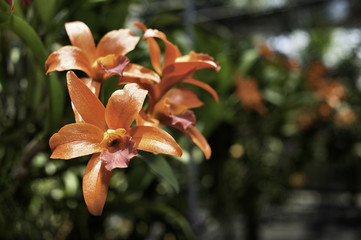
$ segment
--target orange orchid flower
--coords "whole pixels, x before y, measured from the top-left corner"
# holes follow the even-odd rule
[[[125,85],[123,89],[115,91],[110,98],[105,108],[91,90],[71,71],[67,73],[67,80],[70,98],[76,108],[84,121],[84,123],[76,123],[67,125],[62,128],[50,138],[49,143],[52,153],[51,158],[64,159],[68,159],[93,154],[87,165],[83,178],[83,193],[89,212],[94,215],[101,215],[105,202],[112,170],[115,168],[124,168],[128,167],[130,159],[137,155],[137,149],[156,153],[160,153],[178,156],[182,156],[182,150],[172,137],[167,133],[161,129],[149,126],[130,126],[137,116],[142,107],[144,101],[147,94],[146,90],[140,89],[137,85],[133,83]]]
[[[220,67],[218,63],[214,62],[213,58],[206,54],[191,52],[187,55],[182,56],[177,46],[168,41],[165,34],[155,29],[148,29],[141,23],[134,24],[144,31],[143,39],[147,39],[150,55],[152,65],[154,69],[161,77],[159,82],[131,79],[124,76],[121,81],[126,82],[130,82],[135,81],[143,88],[148,90],[148,107],[146,111],[141,111],[137,119],[137,125],[146,125],[157,126],[160,124],[169,126],[177,129],[183,132],[192,139],[192,140],[203,152],[208,160],[211,154],[211,149],[206,139],[194,126],[196,122],[195,114],[189,109],[199,107],[203,105],[195,93],[184,88],[173,88],[176,84],[183,83],[193,84],[206,90],[212,95],[216,102],[218,102],[218,96],[215,90],[207,84],[192,78],[192,76],[198,69],[209,68],[219,72]],[[165,49],[163,59],[163,63],[161,63],[161,54],[160,47],[154,38],[158,38],[165,43]]]
[[[86,79],[94,93],[98,93],[100,88],[100,84],[113,75],[117,74],[121,76],[123,74],[129,78],[135,77],[140,78],[146,77],[155,81],[159,81],[159,77],[153,72],[139,65],[129,63],[129,59],[125,55],[134,49],[140,38],[136,36],[128,29],[122,29],[110,31],[102,37],[96,47],[91,32],[87,25],[79,21],[65,23],[65,28],[72,45],[64,46],[49,55],[45,63],[46,73],[48,74],[53,71],[78,70],[85,72],[90,79]]]

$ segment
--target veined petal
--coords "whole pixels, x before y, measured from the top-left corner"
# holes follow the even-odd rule
[[[202,150],[207,160],[208,159],[209,159],[211,155],[211,149],[206,139],[205,138],[194,126],[190,125],[186,130],[183,130],[184,133],[191,138],[194,143]]]
[[[142,107],[147,93],[147,91],[139,88],[137,84],[132,83],[125,85],[123,89],[115,91],[109,99],[106,108],[105,113],[106,123],[110,129],[114,129],[123,128],[127,130],[135,119]]]
[[[102,213],[106,199],[107,194],[110,180],[111,176],[111,171],[106,170],[104,165],[100,157],[100,152],[92,156],[88,163],[84,173],[82,185],[83,189],[83,195],[87,206],[90,213],[96,216],[100,216]]]
[[[119,55],[126,55],[126,54],[134,49],[139,40],[139,37],[133,35],[133,33],[128,29],[121,29],[117,30],[114,30],[109,32],[105,35],[103,37],[98,44],[96,51],[96,56],[97,58],[106,56],[110,54]]]
[[[148,126],[136,126],[129,129],[129,133],[132,137],[132,138],[137,144],[137,149],[157,153],[167,154],[180,157],[182,154],[182,150],[176,142],[171,135],[159,128]]]
[[[217,93],[212,87],[205,83],[195,79],[186,79],[181,82],[185,83],[192,84],[204,89],[205,90],[209,92],[212,96],[215,102],[217,103],[219,99]]]
[[[51,158],[69,159],[90,154],[101,151],[101,147],[100,144],[103,138],[103,131],[99,128],[93,125],[85,123],[76,123],[72,124],[66,125],[60,129],[58,133],[56,133],[50,138],[49,143],[52,153]]]
[[[158,83],[160,82],[160,78],[158,74],[151,70],[140,65],[132,63],[131,63],[127,65],[123,72],[123,77],[127,79],[141,79],[148,80],[153,83]]]
[[[158,30],[154,29],[147,29],[145,32],[143,37],[144,39],[157,38],[161,39],[165,44],[166,47],[165,48],[163,64],[163,68],[161,69],[164,69],[169,65],[175,62],[176,58],[180,57],[182,56],[177,46],[168,41],[166,35],[162,32]],[[158,44],[156,43],[152,43],[152,47],[154,44]]]
[[[105,108],[100,101],[86,85],[70,70],[67,74],[67,79],[69,94],[72,102],[84,121],[93,125],[97,126],[103,130],[107,130],[107,126],[105,120]]]
[[[68,36],[73,46],[79,47],[81,49],[89,56],[89,61],[94,61],[95,57],[95,49],[96,51],[94,40],[91,32],[87,25],[82,22],[78,21],[73,21],[75,22],[71,22],[65,23],[65,28]]]
[[[64,46],[59,49],[51,54],[49,56],[45,63],[45,67],[47,71],[46,74],[53,71],[76,70],[80,70],[86,73],[90,77],[92,77],[91,65],[88,58],[87,54],[81,49],[77,47],[73,46]]]

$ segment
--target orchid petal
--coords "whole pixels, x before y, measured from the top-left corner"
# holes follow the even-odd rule
[[[171,126],[177,125],[183,128],[183,130],[187,129],[190,125],[192,125],[196,123],[196,118],[195,114],[191,111],[188,110],[183,113],[176,115],[170,113],[169,116],[171,120]]]
[[[159,120],[154,118],[149,117],[144,111],[143,108],[139,113],[136,119],[136,125],[146,126],[150,126],[157,127],[159,124]]]
[[[194,79],[186,79],[181,82],[185,83],[192,84],[204,89],[205,90],[209,92],[212,96],[215,102],[217,103],[219,100],[217,92],[210,86],[207,84],[198,80]]]
[[[106,66],[104,66],[102,62],[99,62],[100,65],[103,70],[107,73],[108,77],[112,76],[116,74],[120,76],[122,76],[125,68],[129,63],[130,62],[128,58],[126,56],[120,55],[117,58],[115,65],[110,68],[106,68]]]
[[[192,51],[187,55],[185,55],[177,58],[175,62],[176,66],[178,64],[183,67],[187,66],[184,64],[191,63],[191,65],[195,66],[197,70],[205,68],[210,68],[216,71],[220,71],[220,67],[218,63],[214,62],[214,61],[213,57],[209,56],[208,54],[198,53]]]
[[[158,98],[159,97],[163,96],[167,91],[175,85],[182,82],[184,80],[189,78],[194,74],[195,70],[191,70],[187,72],[186,72],[181,75],[165,76],[157,86],[159,90],[158,94],[159,94]]]
[[[169,65],[175,62],[176,58],[182,56],[177,46],[168,41],[166,35],[162,32],[158,30],[154,29],[147,29],[144,34],[144,39],[158,38],[162,40],[165,44],[166,47],[165,48],[163,64],[163,69],[164,69]],[[155,47],[153,46],[157,43],[151,43],[152,47]]]
[[[95,51],[96,49],[93,37],[91,32],[88,26],[82,22],[78,21],[73,21],[75,22],[71,22],[65,23],[65,28],[68,36],[73,46],[79,47],[81,49],[89,56],[89,61],[94,61],[95,57]]]
[[[56,133],[50,138],[49,143],[52,153],[51,158],[68,159],[83,156],[97,152],[100,152],[101,150],[100,144],[103,138],[103,131],[97,127],[93,125],[85,123],[77,123],[73,124],[66,125],[60,129],[58,133]]]
[[[173,137],[163,130],[162,129],[149,126],[135,126],[130,129],[129,133],[132,137],[132,138],[137,144],[137,149],[157,153],[167,154],[180,157],[182,154],[182,150],[173,138]]]
[[[90,213],[96,216],[100,216],[102,213],[106,199],[107,194],[110,180],[111,176],[111,171],[106,170],[103,162],[100,157],[99,153],[93,155],[89,161],[85,170],[82,183],[84,199]]]
[[[104,130],[108,129],[107,128],[105,120],[105,109],[101,102],[85,84],[70,70],[67,74],[67,79],[69,94],[72,102],[84,121],[91,124],[95,125]]]
[[[186,135],[190,137],[195,144],[202,150],[207,160],[208,159],[209,159],[211,155],[211,149],[206,139],[205,138],[194,126],[190,125],[187,129],[183,131]]]
[[[127,168],[129,164],[130,159],[137,155],[136,146],[136,142],[129,137],[130,136],[126,136],[111,143],[115,146],[108,146],[106,150],[105,150],[101,153],[101,157],[104,163],[105,168],[109,171],[111,171],[115,168]]]
[[[138,114],[141,109],[147,93],[147,91],[139,88],[137,84],[131,83],[124,86],[122,90],[115,91],[109,99],[106,107],[105,114],[106,123],[110,129],[116,129],[121,128],[128,129]]]
[[[141,79],[148,80],[153,83],[153,82],[158,83],[160,82],[160,78],[158,74],[151,70],[140,65],[132,63],[129,63],[125,68],[123,72],[123,78],[128,79]]]
[[[51,54],[49,56],[45,63],[45,67],[47,71],[46,74],[53,71],[76,70],[80,70],[84,72],[91,77],[91,65],[85,52],[81,49],[77,47],[73,46],[64,46],[59,49]]]
[[[94,81],[90,78],[81,78],[81,82],[82,80],[86,86],[93,92],[96,97],[100,96],[99,95],[101,83],[97,81]],[[76,123],[80,123],[85,122],[79,113],[76,109],[73,103],[71,103],[74,114]]]
[[[170,65],[163,69],[163,76],[175,76],[180,75],[192,70],[196,71],[202,69],[206,68],[210,68],[215,70],[219,69],[213,64],[209,64],[208,62],[204,62],[196,61],[194,62],[177,62],[171,65]]]
[[[133,35],[133,33],[128,29],[120,29],[118,30],[114,30],[109,32],[105,35],[103,37],[98,44],[96,51],[96,54],[97,58],[102,57],[103,57],[110,54],[119,55],[126,55],[126,54],[134,49],[139,40],[139,37]]]
[[[168,91],[163,97],[168,98],[168,102],[172,105],[181,105],[187,108],[195,108],[199,107],[203,105],[203,102],[201,102],[196,94],[191,90],[184,88],[180,87],[178,88],[174,88]]]

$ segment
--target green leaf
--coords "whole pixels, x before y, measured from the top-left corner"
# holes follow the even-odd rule
[[[15,33],[30,49],[33,52],[34,56],[39,64],[43,65],[44,64],[47,57],[47,54],[43,44],[38,35],[32,27],[25,21],[19,17],[15,15],[11,15],[8,20],[1,25],[9,29]],[[44,71],[45,73],[45,68]]]
[[[162,180],[166,182],[174,189],[176,193],[179,193],[179,184],[177,179],[174,174],[172,169],[166,160],[160,155],[156,155],[138,150],[138,156],[148,165],[152,172]]]
[[[118,89],[118,85],[117,84],[119,77],[118,75],[114,75],[108,79],[101,85],[100,98],[101,102],[106,106],[108,100],[112,94],[112,93]]]
[[[191,227],[189,223],[185,217],[177,211],[174,209],[166,205],[160,204],[154,204],[150,206],[149,205],[150,210],[156,213],[162,214],[168,218],[173,220],[183,232],[186,236],[186,239],[191,239],[189,240],[195,239],[195,237]]]
[[[50,75],[49,79],[46,79],[48,83],[49,97],[49,120],[49,127],[48,132],[52,132],[55,128],[56,129],[59,124],[61,118],[63,114],[64,108],[65,97],[64,94],[64,89],[62,85],[56,75],[54,73]]]
[[[55,0],[36,0],[38,1],[34,1],[34,4],[37,12],[41,20],[47,27],[51,26],[52,23],[53,25],[54,14],[57,1]]]
[[[4,1],[0,1],[0,23],[6,22],[9,18],[11,16],[10,11],[10,6]]]
[[[242,58],[240,68],[239,68],[242,75],[245,76],[246,76],[248,72],[254,63],[255,63],[259,56],[258,51],[255,49],[251,49],[246,51],[245,52]]]
[[[44,131],[41,135],[41,137],[47,136],[47,133],[51,132],[57,127],[59,120],[63,114],[64,106],[64,90],[55,74],[52,74],[49,78],[45,76],[45,69],[44,64],[46,60],[48,55],[42,42],[38,35],[32,27],[25,21],[21,18],[13,14],[12,14],[7,21],[1,24],[0,26],[7,28],[15,33],[26,45],[30,49],[38,63],[43,71],[44,75],[45,85],[47,88],[49,95],[49,104],[48,119],[47,126],[45,126]],[[36,91],[41,91],[41,88],[37,88]]]

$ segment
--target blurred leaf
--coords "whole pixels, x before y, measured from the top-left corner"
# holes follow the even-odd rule
[[[39,16],[42,21],[46,26],[49,26],[54,23],[53,22],[54,14],[57,1],[55,0],[35,0],[34,3],[36,9]]]
[[[19,17],[12,14],[8,21],[2,24],[1,23],[1,27],[5,27],[9,29],[15,33],[30,49],[44,73],[45,85],[47,86],[49,95],[50,97],[49,101],[48,121],[47,125],[44,129],[45,132],[41,135],[44,136],[58,126],[59,118],[60,120],[64,109],[64,91],[60,83],[55,74],[52,74],[49,79],[46,79],[45,72],[44,64],[47,57],[47,53],[43,44],[37,33],[35,31],[29,24]],[[37,91],[41,91],[41,88],[38,88]]]
[[[100,98],[101,102],[105,105],[107,104],[108,100],[114,91],[118,88],[117,84],[119,77],[120,76],[116,75],[108,79],[103,83],[102,83],[101,87]]]
[[[0,1],[0,24],[7,21],[9,18],[11,14],[10,13],[10,6],[4,1]]]
[[[127,193],[128,195],[134,193],[144,191],[150,184],[154,178],[153,174],[149,173],[148,169],[145,166],[145,164],[139,161],[131,161],[132,166],[133,167],[129,168],[129,171],[127,175],[128,182]]]
[[[244,52],[239,69],[242,75],[245,76],[246,76],[249,70],[256,61],[258,59],[259,55],[257,49],[250,49]]]
[[[47,53],[46,52],[43,44],[38,35],[35,31],[29,24],[19,17],[14,15],[10,15],[12,16],[7,21],[0,25],[1,27],[5,27],[9,29],[14,32],[17,36],[23,40],[26,45],[30,48],[39,64],[42,65],[44,64],[47,57]],[[45,68],[44,71],[45,73]]]
[[[178,212],[172,208],[166,205],[160,204],[155,204],[150,206],[150,210],[157,212],[163,215],[164,215],[170,219],[171,219],[181,228],[183,232],[186,236],[186,239],[192,240],[190,239],[195,239],[192,229],[189,223],[185,217]]]
[[[142,151],[138,151],[138,155],[149,167],[160,179],[166,181],[178,194],[179,190],[179,184],[177,179],[174,174],[172,169],[165,159],[160,155],[156,155]]]

